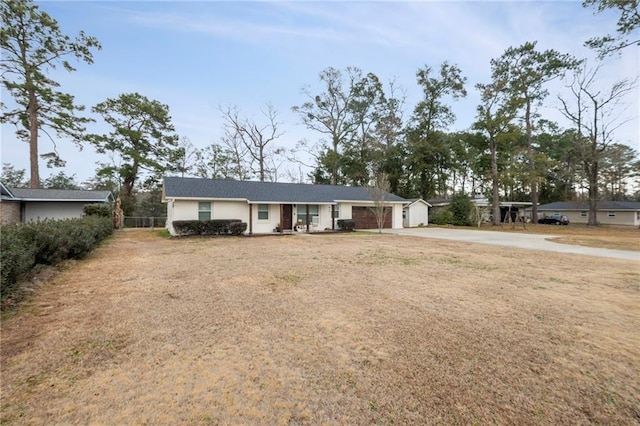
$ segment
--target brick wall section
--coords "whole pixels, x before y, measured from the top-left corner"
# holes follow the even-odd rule
[[[375,215],[370,208],[366,207],[357,207],[353,206],[352,209],[352,217],[356,224],[356,229],[377,229],[378,227]],[[383,225],[383,228],[392,228],[392,211],[390,207],[385,207],[386,213]]]
[[[20,223],[21,219],[20,202],[2,201],[0,204],[0,224],[5,225]]]

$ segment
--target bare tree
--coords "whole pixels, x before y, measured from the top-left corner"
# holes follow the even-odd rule
[[[330,145],[327,149],[325,162],[330,174],[330,180],[333,185],[338,184],[340,150],[343,144],[351,138],[356,124],[351,119],[350,107],[352,103],[354,85],[362,79],[362,73],[360,69],[352,67],[346,68],[348,82],[344,82],[342,72],[334,68],[330,67],[321,72],[319,76],[320,81],[326,86],[326,91],[319,94],[313,94],[309,86],[302,88],[302,93],[309,99],[301,105],[292,107],[292,111],[299,114],[307,128],[328,136],[330,140]]]
[[[597,87],[597,76],[600,66],[590,69],[585,64],[576,70],[568,87],[570,94],[566,96],[558,96],[561,103],[561,113],[577,127],[577,152],[581,159],[588,183],[589,206],[588,225],[597,225],[597,204],[599,196],[598,188],[600,176],[600,163],[607,148],[614,141],[615,130],[630,120],[621,117],[626,108],[623,102],[623,97],[636,87],[638,78],[621,80],[606,89]]]
[[[376,223],[378,228],[378,233],[381,233],[384,226],[385,220],[389,212],[389,208],[386,204],[388,198],[390,185],[388,179],[387,174],[383,172],[378,172],[373,177],[372,181],[367,188],[367,192],[373,202],[373,207],[370,208],[376,219]]]
[[[195,172],[198,156],[198,150],[190,141],[188,137],[181,137],[178,142],[178,148],[179,152],[176,161],[175,168],[176,172],[180,174],[181,177],[192,174]]]
[[[283,135],[284,131],[279,130],[282,123],[278,121],[278,112],[271,104],[267,104],[266,109],[260,110],[266,120],[264,124],[259,124],[240,115],[239,109],[235,106],[229,106],[220,109],[223,115],[225,131],[229,137],[228,141],[234,143],[238,141],[244,146],[249,157],[252,171],[256,174],[261,182],[268,180],[270,176],[272,177],[274,170],[269,169],[268,164],[281,149],[273,146],[273,142]]]

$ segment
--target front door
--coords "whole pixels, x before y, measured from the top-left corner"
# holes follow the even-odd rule
[[[286,204],[282,206],[282,213],[283,217],[281,218],[282,224],[282,229],[285,230],[289,230],[293,229],[292,216],[292,205],[288,204],[287,206]]]

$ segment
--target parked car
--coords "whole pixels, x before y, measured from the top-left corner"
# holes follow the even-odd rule
[[[546,216],[542,219],[538,219],[538,223],[543,224],[567,225],[569,224],[569,220],[568,216],[564,215],[556,214],[551,214],[553,215]]]

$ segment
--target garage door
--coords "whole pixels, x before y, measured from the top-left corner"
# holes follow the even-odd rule
[[[375,215],[371,209],[367,207],[357,207],[353,206],[352,209],[352,218],[355,222],[355,229],[377,229],[378,227]],[[392,228],[392,214],[391,207],[385,207],[385,217],[384,221],[383,228]]]

